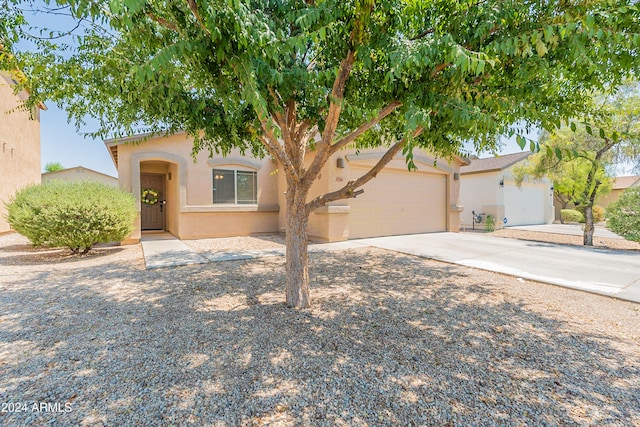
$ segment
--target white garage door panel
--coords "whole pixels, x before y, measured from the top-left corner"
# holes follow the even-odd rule
[[[365,192],[354,199],[350,199],[351,211],[349,218],[349,238],[356,238],[446,231],[446,177],[442,175],[402,171],[389,170],[381,172],[378,176],[363,187]],[[355,179],[364,174],[369,169],[352,167],[350,179]]]
[[[540,186],[523,184],[520,188],[513,186],[509,186],[505,188],[505,200],[508,201],[505,205],[505,216],[508,220],[507,226],[545,224],[545,213],[546,199],[548,196],[548,189]]]

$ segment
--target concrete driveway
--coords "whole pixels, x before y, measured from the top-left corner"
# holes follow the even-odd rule
[[[453,233],[431,233],[427,234],[362,239],[354,241],[363,244],[461,265],[508,274],[514,276],[591,292],[640,303],[640,253],[597,249],[542,243],[495,237],[481,234]]]
[[[529,231],[550,233],[559,234],[576,235],[581,236],[584,234],[583,229],[583,225],[579,224],[542,224],[544,225],[514,226],[506,227],[507,229],[511,229]],[[604,227],[605,226],[596,225],[594,231],[594,237],[617,239],[623,239],[623,237],[616,234]]]

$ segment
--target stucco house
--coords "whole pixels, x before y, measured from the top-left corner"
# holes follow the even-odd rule
[[[624,191],[630,188],[636,187],[640,186],[640,176],[625,176],[621,177],[616,177],[613,183],[611,192],[601,197],[596,200],[596,204],[606,209],[608,205],[618,200],[621,196]]]
[[[26,89],[15,95],[13,89],[16,84],[16,79],[25,78],[18,72],[10,72],[0,71],[0,170],[2,174],[2,180],[0,180],[0,234],[10,232],[10,227],[6,219],[6,212],[5,203],[19,190],[31,184],[37,184],[41,182],[40,169],[40,110],[46,110],[45,106],[41,103],[33,112],[22,107],[22,102],[30,96]]]
[[[62,181],[77,182],[90,181],[99,182],[118,188],[118,179],[115,177],[87,168],[80,166],[75,166],[77,167],[62,169],[63,170],[42,173],[41,177],[42,183],[53,181]]]
[[[478,225],[482,228],[488,214],[493,215],[497,229],[507,226],[544,224],[553,222],[554,215],[552,182],[546,178],[538,180],[526,180],[518,187],[513,176],[514,167],[527,159],[531,152],[523,152],[480,159],[474,157],[469,165],[461,167],[460,194],[460,201],[464,208],[462,219],[464,228],[472,228],[473,222],[472,211],[481,215],[482,223]]]
[[[192,140],[183,133],[140,142],[140,136],[105,141],[118,171],[120,188],[146,200],[140,203],[140,213],[134,232],[125,243],[137,242],[145,230],[165,230],[182,239],[230,236],[284,231],[286,178],[278,171],[278,164],[270,158],[258,159],[233,151],[229,156],[208,158],[208,153],[200,153],[194,162],[191,156]],[[460,158],[447,162],[440,159],[434,168],[434,159],[426,153],[416,151],[414,160],[420,171],[408,172],[404,158],[394,159],[376,178],[363,187],[364,193],[355,198],[339,201],[311,213],[308,228],[310,237],[322,241],[336,241],[375,236],[458,230],[460,213],[458,175],[460,165],[466,162]],[[328,162],[320,177],[310,190],[310,197],[340,188],[349,181],[360,176],[383,155],[383,149],[362,150],[358,153],[347,149],[335,154]]]

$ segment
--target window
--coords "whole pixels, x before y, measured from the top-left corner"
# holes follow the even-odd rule
[[[223,169],[213,169],[213,204],[257,204],[257,172],[253,171],[227,170]]]

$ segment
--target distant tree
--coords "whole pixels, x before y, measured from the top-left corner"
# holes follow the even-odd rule
[[[581,123],[574,122],[551,133],[544,134],[540,142],[544,149],[539,153],[531,157],[529,163],[525,167],[516,169],[516,182],[520,181],[527,176],[539,178],[546,175],[553,179],[556,198],[566,208],[569,201],[584,213],[585,221],[583,244],[593,246],[594,219],[593,208],[597,196],[608,192],[611,188],[611,180],[607,175],[606,169],[619,162],[633,162],[636,166],[640,164],[640,86],[636,83],[624,85],[614,94],[596,96],[597,112]]]
[[[587,178],[593,162],[583,158],[561,159],[554,156],[549,157],[546,151],[541,151],[530,156],[527,162],[514,168],[514,177],[518,185],[530,176],[537,178],[546,177],[552,181],[554,201],[561,209],[571,209],[575,207],[583,210],[587,203],[585,196],[587,192]],[[560,150],[569,151],[581,149],[584,135],[577,135],[566,125],[551,134],[547,132],[542,133],[540,140],[543,145],[549,145]],[[607,176],[607,172],[604,167],[597,169],[596,180],[602,182],[597,191],[597,197],[611,192],[612,179]]]
[[[275,158],[286,181],[286,301],[289,306],[309,307],[307,224],[311,211],[338,200],[350,198],[398,154],[405,155],[409,168],[414,168],[412,153],[415,147],[425,148],[443,159],[459,153],[465,141],[473,141],[476,148],[495,148],[499,137],[516,133],[513,124],[521,120],[529,126],[558,127],[562,120],[586,112],[590,107],[589,89],[617,83],[640,68],[637,58],[639,10],[634,0],[543,2],[539,1],[363,0],[203,1],[113,0],[105,3],[86,0],[57,0],[57,15],[67,9],[83,30],[65,50],[39,40],[39,52],[29,55],[15,53],[20,66],[32,77],[32,100],[47,99],[65,105],[71,118],[81,124],[87,114],[96,118],[101,127],[95,136],[120,136],[147,131],[154,135],[185,130],[194,140],[193,150],[227,154],[233,148]],[[368,172],[333,192],[309,198],[309,192],[331,155],[346,147],[384,147],[387,151]],[[21,16],[20,5],[28,1],[5,0],[0,16],[6,16],[4,33],[10,43],[28,34],[13,25]]]
[[[48,172],[52,172],[59,171],[64,169],[63,165],[59,162],[50,162],[45,165],[45,171]]]

